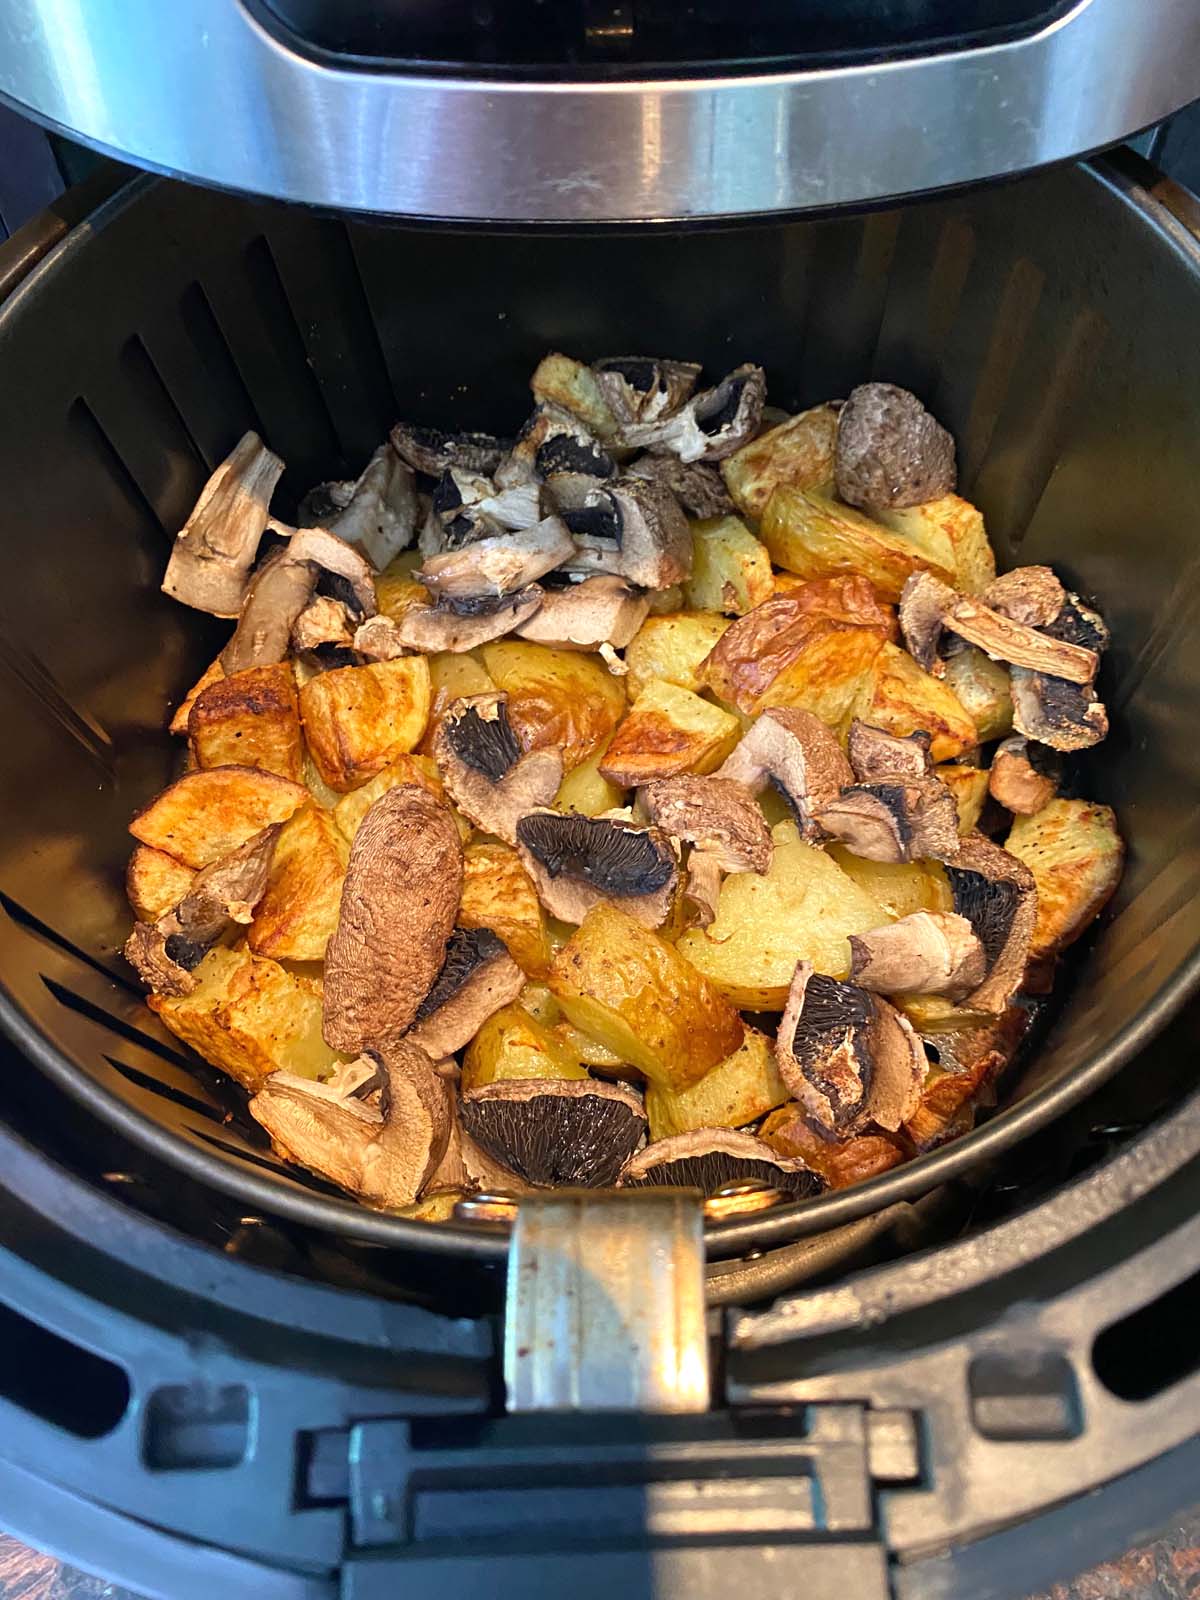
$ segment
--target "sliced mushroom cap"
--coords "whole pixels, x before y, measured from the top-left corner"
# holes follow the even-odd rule
[[[650,821],[667,834],[691,844],[714,859],[720,872],[767,872],[774,852],[770,832],[761,810],[746,785],[721,777],[684,776],[651,781],[639,791]]]
[[[607,489],[589,491],[586,506],[566,514],[578,549],[568,565],[569,570],[614,573],[645,589],[665,589],[690,577],[693,555],[693,541],[688,521],[673,494],[660,484],[641,478],[624,477]]]
[[[916,1108],[927,1068],[925,1052],[909,1021],[881,998],[863,988],[814,972],[809,962],[799,962],[796,968],[776,1039],[777,1064],[785,1085],[820,1127],[836,1137],[858,1132],[871,1122],[894,1132]]]
[[[528,586],[572,556],[575,546],[564,522],[554,515],[523,531],[501,533],[427,559],[422,568],[413,576],[438,598],[455,601],[508,596]]]
[[[1017,815],[1034,815],[1054,798],[1058,785],[1058,765],[1051,751],[1020,736],[1013,736],[1002,741],[995,751],[989,773],[989,792],[998,803]]]
[[[192,944],[177,935],[168,936],[157,923],[136,922],[123,947],[123,955],[152,994],[176,997],[190,994],[198,985],[193,970],[206,953],[205,947]]]
[[[523,754],[507,713],[507,696],[497,692],[454,701],[443,715],[433,738],[433,754],[447,791],[461,812],[477,827],[515,845],[519,819],[536,808],[551,804],[564,776],[560,750],[542,749]]]
[[[502,491],[531,482],[553,483],[562,478],[580,476],[592,481],[603,481],[615,475],[617,464],[578,416],[553,402],[540,401],[523,426],[512,448],[495,473],[495,482]]]
[[[898,778],[888,782],[853,785],[842,790],[839,798],[818,813],[815,821],[825,834],[839,840],[854,854],[868,860],[893,864],[927,858],[947,860],[957,856],[960,845],[957,808],[952,792],[939,779],[929,776],[920,779]]]
[[[452,1123],[452,1086],[438,1074],[424,1052],[405,1041],[395,1041],[386,1050],[350,1064],[326,1084],[285,1072],[273,1073],[249,1103],[250,1112],[268,1132],[281,1153],[374,1206],[392,1208],[410,1205],[427,1183],[446,1150]]]
[[[318,576],[316,567],[309,561],[295,559],[287,545],[272,551],[249,580],[244,596],[238,626],[218,658],[226,676],[254,667],[278,664],[287,658],[293,628],[310,601]]]
[[[701,371],[699,364],[646,357],[625,356],[606,358],[594,364],[592,369],[601,392],[619,423],[655,422],[673,416],[692,394]]]
[[[982,944],[968,920],[956,913],[917,912],[863,934],[849,936],[851,959],[850,980],[863,988],[883,994],[921,993],[960,996],[976,988],[986,976],[987,963]]]
[[[436,1060],[447,1057],[466,1046],[484,1022],[503,1006],[515,1001],[527,979],[510,955],[503,941],[488,928],[467,930],[456,927],[451,936],[442,970],[418,1009],[415,1022],[406,1037]]]
[[[856,779],[861,783],[871,783],[896,779],[922,779],[932,771],[931,738],[927,732],[918,731],[906,736],[894,735],[856,718],[850,726],[847,743],[847,754]]]
[[[604,1187],[613,1184],[646,1133],[647,1122],[640,1098],[624,1086],[592,1080],[507,1080],[472,1089],[462,1096],[461,1116],[464,1129],[480,1148],[527,1183],[542,1186]]]
[[[384,793],[369,809],[353,841],[343,885],[338,923],[326,949],[323,1034],[328,1045],[351,1054],[392,1041],[409,1028],[442,966],[460,902],[463,871],[462,845],[452,814],[423,787],[403,784]]]
[[[522,638],[560,649],[597,650],[606,643],[616,649],[624,648],[638,631],[649,612],[649,598],[623,578],[615,575],[600,575],[560,588],[547,588],[542,605],[529,621],[516,630]]]
[[[562,921],[581,924],[588,911],[605,899],[618,904],[646,928],[660,927],[670,912],[678,879],[678,860],[667,836],[655,827],[643,828],[613,819],[538,809],[521,818],[516,827],[517,847],[545,908]]]
[[[1017,621],[972,597],[960,597],[944,616],[944,627],[980,648],[992,659],[1089,686],[1094,680],[1098,665],[1097,651],[1055,636],[1049,629],[1039,630]]]
[[[393,623],[394,632],[386,636],[398,645],[397,653],[413,651],[429,654],[443,652],[464,653],[512,632],[531,619],[543,604],[545,592],[538,584],[531,584],[513,594],[498,598],[460,601],[443,600],[434,605],[417,604],[408,607],[399,620]],[[354,647],[366,653],[386,643],[382,629],[363,638],[364,630],[359,628]]]
[[[372,568],[359,550],[325,528],[317,527],[290,529],[273,523],[275,529],[289,537],[289,556],[291,560],[311,562],[318,570],[318,586],[346,604],[361,620],[376,615],[377,605]]]
[[[455,467],[474,473],[492,474],[510,448],[508,442],[486,433],[472,432],[453,433],[432,428],[397,423],[390,432],[391,445],[402,460],[415,470],[433,477],[440,477],[448,468]]]
[[[1043,629],[1055,621],[1062,610],[1066,597],[1063,585],[1050,568],[1036,565],[1014,569],[998,577],[987,586],[980,597],[984,604],[1018,622]]]
[[[1014,706],[1014,725],[1019,733],[1059,751],[1075,751],[1094,746],[1108,734],[1108,716],[1102,703],[1095,697],[1093,681],[1080,685],[1058,676],[1014,667],[1011,674]],[[1109,642],[1108,630],[1099,614],[1074,595],[1069,593],[1057,619],[1043,630],[1046,635],[1094,652],[1098,658]]]
[[[718,468],[706,462],[681,462],[677,456],[646,454],[627,468],[626,476],[645,479],[659,484],[671,492],[689,515],[701,519],[723,516],[734,513],[736,508]]]
[[[760,425],[766,390],[764,372],[750,363],[737,367],[717,386],[696,395],[672,415],[654,421],[630,423],[623,430],[624,439],[630,446],[675,454],[684,462],[721,460],[754,438]]]
[[[309,602],[297,618],[291,629],[290,642],[293,650],[302,653],[330,646],[349,649],[353,646],[356,620],[343,601],[336,600],[328,596],[318,595]]]
[[[325,484],[307,495],[301,507],[300,526],[320,526],[361,551],[378,572],[412,543],[418,523],[419,507],[413,472],[387,442],[375,451],[357,481]]]
[[[824,1186],[820,1177],[800,1158],[784,1157],[758,1137],[726,1128],[703,1128],[655,1141],[630,1160],[620,1178],[621,1187],[672,1186],[695,1188],[708,1195],[736,1184],[756,1183],[783,1191],[795,1200],[817,1194]]]
[[[247,579],[266,528],[271,497],[285,463],[265,447],[256,433],[249,431],[209,478],[186,522],[176,538],[162,584],[163,592],[187,605],[220,617],[238,617]]]
[[[983,982],[963,999],[966,1007],[982,1011],[1002,1013],[1020,985],[1024,974],[1037,913],[1037,892],[1034,877],[1022,861],[981,836],[972,835],[963,840],[958,860],[946,866],[956,912],[968,920],[983,946],[988,970]]]
[[[776,707],[763,711],[716,774],[719,778],[738,782],[757,795],[769,782],[786,798],[803,836],[810,839],[821,836],[816,815],[835,802],[843,788],[853,783],[854,774],[846,757],[832,732],[814,714],[795,708]]]
[[[905,582],[900,594],[898,617],[905,645],[919,667],[936,676],[942,676],[945,670],[939,651],[946,615],[958,599],[954,590],[930,572],[922,570],[913,573]]]
[[[464,513],[476,513],[502,529],[521,530],[531,528],[542,520],[540,486],[534,481],[499,490],[491,479],[451,468],[439,480],[434,492],[432,506],[446,530],[445,548],[454,548],[470,540],[451,531],[457,518]]]
[[[885,383],[868,383],[852,390],[840,413],[835,450],[835,478],[838,495],[850,505],[879,509],[915,506],[951,493],[956,486],[955,441],[910,391]]]

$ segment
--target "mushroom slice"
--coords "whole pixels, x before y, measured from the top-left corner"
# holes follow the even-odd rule
[[[1034,815],[1054,798],[1058,785],[1057,763],[1051,751],[1020,736],[1013,736],[1002,741],[995,751],[989,773],[988,787],[991,795],[999,804],[1018,815]]]
[[[423,1049],[434,1059],[446,1058],[465,1046],[491,1014],[515,1000],[527,980],[500,938],[488,928],[469,929],[453,929],[442,968],[429,993],[418,1008],[415,1021],[406,1038]]]
[[[487,537],[428,559],[413,576],[439,599],[454,601],[508,596],[536,581],[573,555],[574,543],[563,520],[552,515],[522,531]]]
[[[850,935],[851,963],[850,980],[866,989],[885,994],[921,993],[960,996],[976,988],[984,980],[987,965],[982,943],[967,920],[956,913],[918,912],[860,935]]]
[[[651,781],[639,791],[651,823],[673,837],[685,841],[714,859],[721,872],[765,873],[769,869],[773,853],[771,835],[762,811],[745,785],[725,778],[687,775]]]
[[[438,478],[449,468],[456,467],[472,473],[489,474],[494,472],[507,452],[508,442],[486,433],[474,432],[453,433],[432,428],[397,423],[390,432],[391,445],[403,461],[417,471]]]
[[[696,395],[674,414],[653,421],[629,423],[622,432],[626,443],[634,447],[675,454],[684,462],[721,460],[752,440],[759,428],[766,392],[765,376],[762,369],[749,363],[736,368],[717,386]]]
[[[663,589],[684,581],[691,573],[693,550],[691,533],[686,517],[672,493],[661,485],[641,478],[623,478],[610,488],[589,492],[588,523],[581,522],[579,509],[568,514],[578,549],[569,565],[572,570],[612,572],[646,589]]]
[[[879,509],[917,506],[951,493],[956,487],[955,445],[952,436],[942,428],[913,393],[889,383],[870,383],[854,388],[840,411],[835,449],[835,478],[838,495],[850,505]]]
[[[376,450],[357,481],[325,483],[309,493],[301,503],[299,526],[322,526],[346,543],[360,549],[376,570],[381,571],[394,557],[411,544],[416,532],[419,508],[413,471],[387,442]]]
[[[678,879],[677,857],[668,837],[658,828],[643,828],[615,819],[537,809],[522,817],[516,825],[516,846],[546,909],[560,920],[579,925],[592,907],[605,900],[614,902],[646,928],[658,928],[669,914]]]
[[[1014,667],[1011,676],[1016,731],[1060,751],[1078,751],[1100,742],[1108,733],[1108,718],[1103,704],[1095,698],[1093,681],[1080,686],[1059,676]],[[1098,656],[1107,646],[1110,636],[1101,616],[1072,593],[1068,595],[1057,619],[1044,630],[1047,635],[1093,651]]]
[[[434,605],[417,604],[408,607],[390,635],[401,651],[464,653],[510,633],[533,617],[543,603],[545,592],[538,584],[530,584],[524,588],[507,596],[459,601],[440,601]],[[371,632],[362,643],[363,629],[358,629],[355,648],[375,647],[384,642],[384,634]]]
[[[612,1186],[646,1133],[647,1121],[639,1096],[624,1086],[595,1080],[506,1080],[469,1090],[462,1096],[460,1114],[464,1130],[483,1151],[526,1182],[541,1186],[569,1185],[588,1188]]]
[[[1024,974],[1037,913],[1037,892],[1034,877],[1021,860],[977,834],[963,840],[957,861],[946,866],[955,912],[968,920],[983,946],[988,972],[982,982],[963,999],[965,1007],[997,1014],[1003,1011],[1020,985]]]
[[[917,1107],[928,1063],[921,1042],[907,1019],[884,1000],[864,988],[815,972],[809,962],[798,962],[776,1038],[777,1062],[782,1080],[818,1126],[833,1136],[852,1135],[871,1123],[895,1132]]]
[[[769,782],[788,802],[803,836],[810,839],[821,837],[816,815],[836,802],[843,788],[853,783],[854,773],[834,734],[813,714],[797,708],[775,707],[762,712],[715,776],[740,783],[757,795]]]
[[[452,1086],[438,1074],[423,1051],[401,1039],[342,1068],[326,1084],[286,1072],[273,1073],[249,1103],[249,1111],[271,1136],[276,1148],[289,1160],[307,1167],[373,1207],[398,1208],[412,1203],[436,1169],[446,1149],[452,1125]]]
[[[700,364],[644,357],[624,356],[606,358],[594,364],[592,369],[601,393],[619,423],[650,423],[672,417],[692,395],[701,371]]]
[[[919,779],[897,778],[892,781],[854,785],[843,789],[838,799],[816,814],[816,823],[825,834],[841,841],[854,855],[877,862],[898,863],[927,858],[948,859],[957,856],[960,846],[957,809],[952,792],[939,780],[931,776]]]
[[[1000,576],[987,586],[980,597],[984,604],[1015,621],[1037,628],[1045,628],[1058,618],[1066,599],[1063,585],[1049,567],[1036,565],[1014,569]]]
[[[182,603],[217,616],[233,618],[239,615],[248,574],[253,564],[268,521],[270,499],[284,467],[284,462],[265,447],[257,434],[250,430],[208,479],[188,519],[176,537],[162,584],[163,591]]]
[[[670,491],[689,515],[701,519],[735,514],[736,508],[718,468],[705,462],[682,462],[675,456],[646,454],[628,467],[626,475],[657,483]]]
[[[293,627],[311,599],[318,576],[316,567],[310,562],[295,559],[289,547],[284,546],[271,551],[250,579],[243,598],[241,615],[234,633],[218,658],[226,676],[254,667],[273,665],[286,659]]]
[[[655,1141],[630,1160],[620,1178],[620,1187],[675,1186],[699,1189],[705,1196],[734,1185],[754,1183],[783,1191],[794,1199],[807,1198],[825,1187],[820,1177],[800,1158],[782,1156],[762,1140],[750,1134],[725,1128],[704,1128]]]
[[[1089,686],[1094,679],[1098,665],[1097,651],[1055,636],[1048,630],[1041,631],[1015,620],[971,597],[960,597],[944,616],[945,627],[980,648],[992,659]]]
[[[342,600],[360,620],[375,615],[377,607],[373,573],[369,564],[360,551],[327,529],[319,527],[289,529],[273,523],[275,530],[289,537],[288,557],[295,562],[307,561],[319,568],[319,586],[329,589],[334,598]]]
[[[872,783],[892,779],[919,780],[929,775],[932,770],[930,735],[922,730],[903,737],[894,735],[856,718],[850,728],[847,743],[847,754],[855,776],[860,783]]]
[[[501,490],[488,478],[451,468],[439,479],[433,494],[432,509],[447,530],[442,548],[457,548],[471,540],[452,530],[459,517],[474,514],[480,519],[478,525],[485,529],[488,522],[500,529],[523,530],[533,526],[542,519],[539,485],[533,481]]]
[[[515,845],[519,818],[536,808],[551,805],[563,778],[562,754],[558,749],[540,749],[523,754],[508,717],[506,696],[498,692],[456,700],[446,709],[433,738],[433,754],[447,792],[464,815],[480,829]]]
[[[291,629],[290,642],[293,650],[302,653],[329,646],[351,649],[354,643],[355,621],[345,603],[327,596],[315,596],[298,616]]]
[[[512,449],[495,473],[495,483],[501,491],[531,482],[553,482],[561,478],[580,477],[595,481],[607,480],[616,474],[616,464],[612,457],[597,441],[579,417],[553,402],[541,401],[523,426]]]
[[[422,787],[406,784],[387,791],[370,807],[353,841],[343,885],[338,923],[326,949],[323,1032],[326,1042],[334,1049],[352,1054],[393,1040],[409,1028],[441,969],[459,906],[463,873],[462,846],[451,812]]]
[[[954,590],[930,572],[922,570],[913,573],[905,582],[900,595],[898,614],[901,631],[908,651],[922,669],[936,676],[942,676],[945,670],[939,650],[946,615],[958,599]]]
[[[560,589],[548,588],[541,606],[531,619],[515,631],[523,638],[560,649],[597,650],[606,643],[618,650],[629,644],[649,613],[649,598],[623,578],[615,575],[598,575]]]

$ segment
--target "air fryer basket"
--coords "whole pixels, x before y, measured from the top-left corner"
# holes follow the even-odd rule
[[[696,356],[715,372],[747,358],[766,365],[774,404],[809,405],[874,375],[913,387],[959,439],[962,492],[982,505],[1001,563],[1046,561],[1102,606],[1114,634],[1102,681],[1114,731],[1081,772],[1082,792],[1115,805],[1130,848],[1119,898],[1077,963],[1051,1034],[1001,1111],[959,1142],[851,1191],[709,1230],[710,1255],[728,1255],[822,1230],[930,1188],[1044,1125],[1125,1063],[1176,1008],[1196,978],[1200,923],[1200,743],[1190,723],[1200,675],[1200,571],[1192,533],[1200,456],[1200,256],[1192,236],[1124,167],[1102,162],[982,192],[860,217],[710,231],[484,234],[335,220],[143,178],[132,183],[61,244],[0,309],[0,456],[0,719],[7,741],[0,777],[0,1022],[40,1068],[141,1145],[255,1206],[359,1240],[501,1259],[505,1241],[493,1234],[409,1223],[361,1210],[280,1164],[246,1123],[228,1119],[231,1092],[156,1024],[119,955],[129,916],[122,890],[129,814],[169,779],[178,754],[162,731],[165,713],[209,660],[221,631],[158,592],[168,546],[209,470],[251,426],[289,463],[280,490],[284,515],[312,482],[355,472],[397,415],[452,426],[516,427],[528,408],[527,373],[548,348],[590,355],[639,348]]]

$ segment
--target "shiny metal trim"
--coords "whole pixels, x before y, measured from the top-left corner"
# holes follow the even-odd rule
[[[1200,7],[1195,0],[1082,0],[1047,28],[1021,39],[963,52],[817,70],[742,76],[618,82],[509,82],[360,70],[297,54],[232,0],[0,0],[0,97],[95,147],[157,170],[223,187],[337,208],[452,220],[575,222],[726,217],[831,208],[1010,174],[1101,147],[1159,119],[1200,94]]]

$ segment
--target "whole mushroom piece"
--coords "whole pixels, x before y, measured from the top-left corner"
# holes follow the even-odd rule
[[[835,477],[838,494],[846,503],[871,510],[912,506],[940,498],[956,489],[955,441],[911,392],[888,383],[868,383],[852,390],[839,415],[835,454]]]

